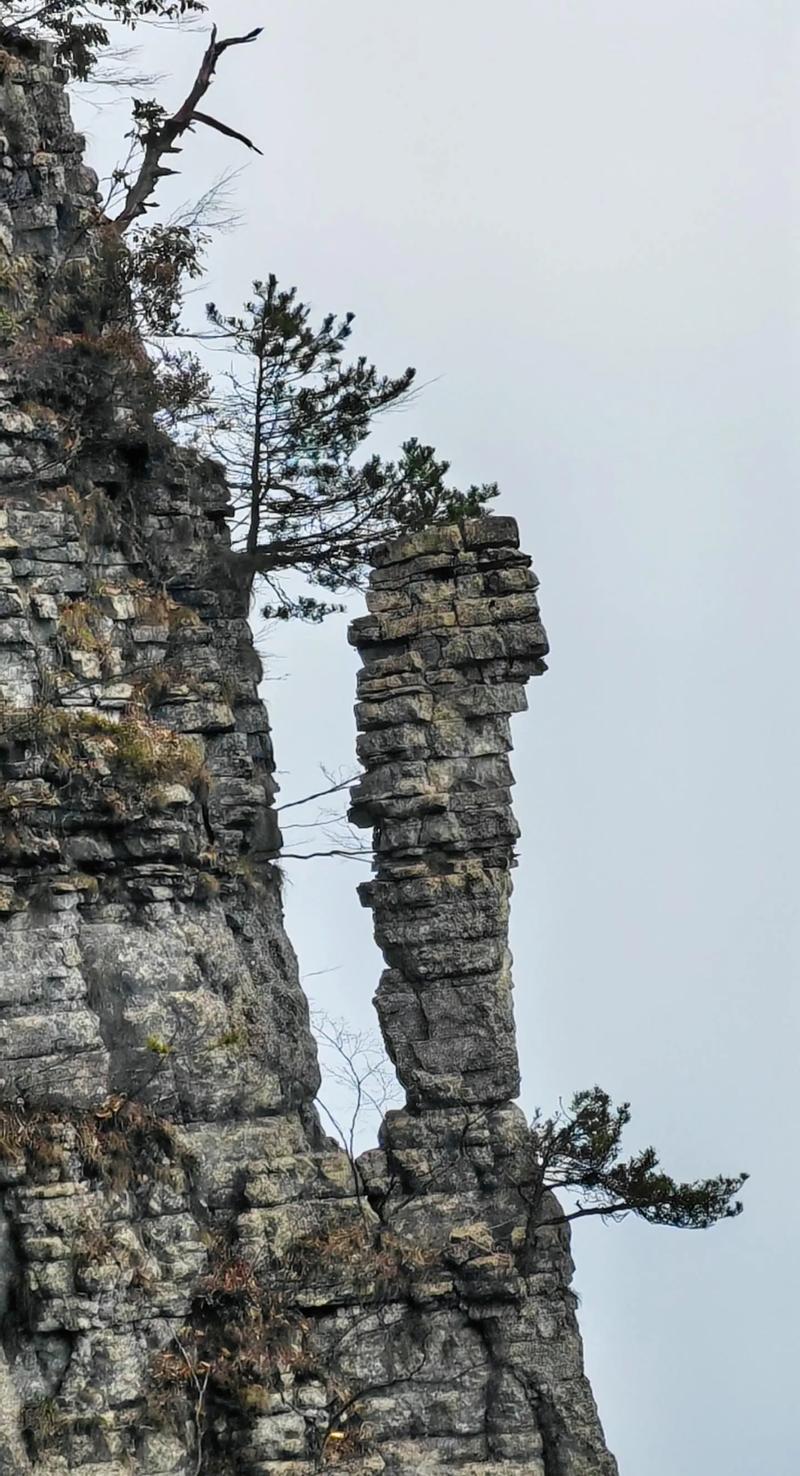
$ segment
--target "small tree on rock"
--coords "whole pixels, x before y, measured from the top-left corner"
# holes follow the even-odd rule
[[[268,617],[318,619],[342,606],[289,590],[285,579],[292,574],[332,592],[360,586],[365,579],[370,548],[387,537],[479,513],[498,488],[492,483],[460,490],[447,484],[448,463],[415,437],[405,440],[396,461],[364,453],[364,445],[380,413],[402,404],[413,388],[415,370],[385,376],[363,356],[350,362],[344,356],[354,315],[327,316],[316,326],[294,288],[281,290],[274,275],[257,284],[241,315],[226,316],[214,305],[209,306],[210,336],[230,348],[235,362],[221,395],[212,394],[205,367],[196,354],[168,345],[172,337],[195,337],[180,327],[184,285],[201,274],[200,258],[209,238],[198,220],[144,223],[187,138],[198,128],[210,128],[258,153],[256,144],[236,129],[200,109],[225,52],[257,40],[260,29],[223,39],[214,27],[184,101],[172,113],[156,99],[134,97],[128,158],[113,171],[109,199],[94,224],[103,248],[87,318],[93,320],[92,336],[107,345],[109,331],[144,340],[151,352],[151,364],[143,367],[151,408],[161,411],[167,424],[191,423],[226,467],[237,504],[239,577],[264,576],[273,598],[263,611]],[[114,24],[132,30],[141,23],[176,24],[207,12],[205,0],[45,0],[8,0],[0,24],[0,40],[30,36],[54,40],[58,56],[76,79],[91,77],[109,45]],[[52,312],[63,301],[71,321],[76,315],[69,291],[57,291],[58,270],[50,284],[48,330],[64,337],[65,326]],[[61,265],[68,287],[71,242]]]
[[[463,492],[446,484],[449,464],[416,439],[405,441],[396,462],[375,455],[356,459],[379,415],[408,401],[416,377],[412,367],[395,376],[384,375],[364,357],[349,361],[343,356],[352,332],[353,313],[338,319],[331,313],[314,326],[309,307],[298,299],[296,288],[282,289],[273,275],[256,284],[242,314],[226,317],[214,303],[207,308],[212,338],[230,347],[234,357],[220,409],[210,425],[210,446],[225,466],[239,509],[237,536],[253,571],[263,574],[275,598],[265,615],[317,620],[339,606],[289,594],[282,579],[291,570],[330,592],[360,586],[364,581],[369,550],[379,540],[435,523],[476,515],[497,492],[496,484],[473,485]]]
[[[676,1181],[661,1170],[655,1150],[650,1146],[626,1159],[621,1159],[621,1139],[631,1115],[629,1102],[615,1108],[608,1094],[598,1086],[575,1094],[569,1107],[546,1119],[537,1111],[531,1126],[536,1172],[524,1189],[538,1223],[555,1223],[591,1216],[616,1219],[632,1212],[649,1223],[684,1228],[707,1228],[718,1221],[738,1216],[744,1207],[736,1197],[747,1179],[748,1174],[688,1182]],[[576,1208],[548,1219],[539,1219],[544,1193],[548,1190],[563,1190],[576,1197]]]

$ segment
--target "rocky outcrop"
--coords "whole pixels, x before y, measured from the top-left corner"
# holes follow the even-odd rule
[[[350,634],[365,662],[358,679],[358,751],[367,773],[353,793],[352,820],[373,827],[377,878],[362,888],[362,899],[374,909],[376,938],[388,962],[375,1000],[390,1053],[413,1104],[497,1104],[518,1095],[519,1073],[512,1008],[508,924],[510,876],[518,830],[510,805],[510,716],[526,707],[524,684],[543,668],[547,645],[535,594],[536,582],[512,519],[488,517],[404,538],[378,551],[367,600],[371,614],[354,622]]]
[[[374,912],[375,934],[388,965],[375,998],[385,1040],[407,1094],[407,1109],[386,1115],[382,1150],[361,1160],[368,1183],[384,1186],[383,1213],[417,1244],[438,1244],[471,1327],[479,1329],[488,1360],[485,1406],[487,1448],[496,1461],[476,1470],[540,1472],[545,1475],[615,1471],[605,1450],[588,1386],[581,1375],[579,1344],[568,1285],[571,1267],[565,1230],[536,1227],[551,1211],[534,1201],[529,1128],[514,1101],[520,1086],[512,1003],[508,918],[517,827],[511,810],[510,716],[525,709],[525,682],[545,669],[546,644],[529,557],[519,551],[518,527],[510,518],[486,517],[405,537],[377,550],[366,603],[371,613],[353,622],[349,636],[364,660],[358,679],[358,752],[366,772],[352,792],[351,820],[373,828],[376,877],[361,887],[362,900]]]
[[[378,827],[378,863],[370,899],[390,968],[380,988],[380,1019],[410,1101],[357,1164],[322,1132],[314,1110],[317,1061],[281,907],[271,742],[248,618],[248,592],[230,558],[228,493],[216,467],[172,444],[152,419],[147,366],[134,340],[104,325],[101,303],[102,221],[59,77],[45,49],[6,42],[0,52],[0,1079],[0,1474],[303,1476],[335,1468],[397,1476],[612,1476],[582,1365],[564,1227],[543,1226],[528,1194],[531,1140],[519,1109],[505,929],[514,828],[508,804],[507,721],[543,651],[527,566],[504,519],[452,529],[380,554],[367,625],[360,625],[364,780],[354,801],[360,817]]]

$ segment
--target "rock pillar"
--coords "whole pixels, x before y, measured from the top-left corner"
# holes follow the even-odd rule
[[[519,1075],[512,1006],[508,922],[514,849],[519,833],[511,808],[510,716],[525,709],[527,679],[545,670],[547,640],[540,618],[530,557],[520,551],[516,523],[508,517],[486,517],[401,538],[377,550],[367,600],[370,614],[353,622],[350,635],[365,663],[358,677],[358,752],[366,772],[352,794],[352,821],[373,828],[376,877],[361,888],[362,901],[374,911],[376,938],[387,960],[376,1001],[388,1049],[413,1106],[498,1104],[517,1096]]]

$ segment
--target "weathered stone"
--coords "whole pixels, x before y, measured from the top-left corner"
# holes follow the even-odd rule
[[[510,811],[509,714],[524,709],[523,685],[547,653],[531,573],[511,519],[481,518],[413,534],[379,550],[365,617],[351,634],[364,659],[358,710],[366,772],[353,793],[353,818],[375,828],[376,878],[361,889],[389,963],[376,999],[388,1046],[408,1091],[408,1107],[387,1113],[380,1144],[357,1163],[325,1135],[313,1105],[320,1075],[272,861],[280,847],[268,716],[256,693],[261,670],[247,622],[248,589],[229,561],[230,495],[217,468],[165,441],[136,400],[136,358],[128,350],[99,423],[83,398],[65,415],[66,378],[52,407],[47,381],[28,394],[18,358],[0,364],[0,1303],[8,1333],[0,1359],[0,1468],[6,1476],[184,1476],[203,1469],[227,1476],[306,1476],[338,1468],[366,1476],[614,1476],[583,1374],[570,1293],[568,1239],[560,1228],[532,1233],[522,1187],[531,1171],[529,1133],[519,1108],[506,920],[516,828]],[[5,38],[0,64],[0,244],[26,271],[25,302],[2,273],[0,308],[36,308],[67,348],[75,332],[89,344],[99,331],[96,176],[84,168],[62,81],[47,49]]]
[[[508,1251],[497,1246],[488,1227],[474,1246],[474,1228],[457,1229],[457,1215],[482,1207],[486,1225],[520,1217],[504,1187],[526,1172],[528,1133],[520,1117],[509,1132],[501,1115],[494,1132],[483,1114],[502,1115],[519,1088],[507,942],[509,875],[518,829],[511,813],[508,714],[525,710],[524,681],[542,668],[547,646],[530,573],[512,520],[487,518],[381,550],[368,602],[373,615],[353,623],[350,636],[366,663],[359,676],[358,751],[367,771],[352,792],[351,820],[374,827],[377,878],[359,889],[375,916],[375,934],[391,967],[382,977],[376,1001],[385,1039],[408,1095],[411,1114],[389,1114],[384,1129],[386,1153],[365,1155],[362,1172],[376,1199],[390,1205],[398,1177],[405,1197],[396,1225],[449,1243],[459,1286],[476,1312],[520,1299],[522,1283]],[[389,1438],[380,1448],[398,1472],[427,1470],[430,1458],[478,1472],[596,1473],[615,1469],[595,1429],[574,1465],[545,1462],[542,1416],[549,1394],[535,1407],[521,1392],[526,1386],[524,1355],[516,1373],[491,1377],[491,1395],[481,1383],[472,1405],[463,1381],[451,1397],[440,1385],[417,1406],[413,1386],[400,1398],[390,1392],[370,1405],[371,1416]],[[554,1399],[583,1404],[585,1384]],[[521,1246],[527,1237],[521,1223],[510,1241]],[[402,613],[410,604],[425,611],[424,619]],[[441,640],[455,617],[462,630]],[[502,1326],[510,1314],[495,1310]]]
[[[511,519],[486,518],[468,521],[462,529],[431,530],[422,542],[406,539],[381,551],[379,573],[396,564],[408,581],[394,583],[390,601],[399,608],[404,589],[425,604],[425,624],[387,612],[353,626],[351,639],[365,651],[359,690],[373,698],[357,705],[358,752],[368,772],[353,792],[352,820],[376,826],[377,882],[361,892],[376,911],[376,935],[393,966],[378,995],[382,1021],[400,1076],[415,1101],[457,1100],[458,1061],[464,1074],[464,1101],[476,1101],[477,1082],[491,1101],[512,1096],[518,1081],[506,974],[486,975],[486,966],[502,968],[507,926],[507,890],[491,886],[483,903],[447,901],[441,893],[441,876],[458,877],[464,899],[480,891],[492,877],[506,878],[518,832],[509,807],[510,772],[504,754],[511,747],[507,715],[525,709],[523,684],[545,644],[539,625],[533,574],[519,564],[517,528]],[[426,898],[420,877],[413,895],[393,869],[412,855],[428,866],[434,888]],[[474,974],[481,973],[485,1000],[496,995],[499,1014],[489,1035],[466,1001],[475,999]],[[426,991],[424,1016],[413,1004],[420,983],[438,978],[436,960],[450,953],[450,990]],[[385,664],[390,653],[396,671],[416,670],[414,694],[404,695],[390,685],[383,696],[371,684],[392,677]],[[413,561],[420,555],[450,558],[448,578],[421,578]],[[508,655],[502,632],[507,620],[518,632],[514,657],[522,660],[519,675],[506,662],[499,680],[493,666]],[[465,628],[463,634],[431,648],[423,629],[445,629],[455,619]],[[474,549],[492,557],[491,573],[471,573]],[[470,857],[469,887],[457,869],[460,855]],[[430,919],[418,911],[421,899],[435,908]],[[460,993],[456,975],[459,966],[470,993]],[[381,651],[381,640],[392,641],[391,653]],[[445,1013],[437,1027],[436,999]],[[402,640],[413,662],[396,649]],[[436,1076],[437,1052],[441,1061],[439,1087]]]

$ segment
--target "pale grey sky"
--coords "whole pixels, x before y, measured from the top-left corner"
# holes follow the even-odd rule
[[[654,1140],[669,1170],[684,1177],[749,1168],[745,1216],[704,1234],[586,1222],[573,1237],[588,1371],[623,1476],[795,1476],[800,1466],[797,1229],[798,874],[798,439],[795,427],[800,331],[798,148],[800,29],[796,0],[442,0],[270,0],[227,0],[211,10],[227,29],[267,23],[260,44],[224,58],[212,111],[252,134],[265,150],[237,184],[243,227],[215,245],[207,295],[234,309],[252,277],[273,270],[319,308],[357,312],[355,345],[389,371],[415,363],[428,387],[415,405],[383,426],[385,446],[414,433],[438,445],[462,480],[497,479],[536,564],[552,646],[551,671],[531,687],[531,713],[515,720],[516,805],[523,832],[513,917],[517,1011],[528,1110],[597,1081],[635,1106],[633,1146]],[[269,633],[268,696],[285,799],[317,787],[319,763],[351,769],[355,661],[338,621]],[[356,896],[357,862],[294,864],[286,910],[303,972],[315,997],[332,1012],[366,1021],[381,962]],[[189,146],[174,200],[193,196],[239,155],[207,131]],[[142,33],[174,100],[189,77],[202,41]],[[106,167],[124,115],[81,111],[95,155]]]

